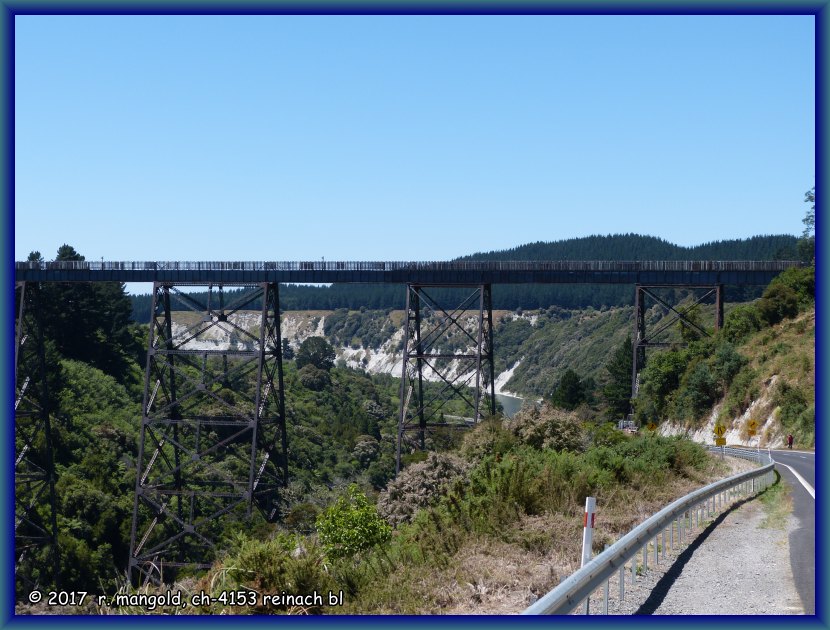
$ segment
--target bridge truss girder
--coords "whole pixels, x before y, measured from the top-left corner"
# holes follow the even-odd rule
[[[155,283],[146,366],[129,563],[130,579],[160,582],[172,577],[162,572],[181,567],[208,568],[215,555],[217,539],[221,534],[222,517],[251,518],[254,506],[269,523],[280,514],[281,491],[287,483],[287,446],[278,289],[276,282],[247,285],[226,305],[223,285],[209,285],[206,304],[172,283]],[[249,310],[259,302],[258,329],[240,325],[241,310]],[[230,348],[218,348],[214,333],[231,336]]]
[[[635,329],[634,333],[631,386],[631,399],[636,398],[639,388],[639,374],[645,365],[646,348],[671,347],[685,347],[685,342],[659,342],[658,337],[676,323],[682,322],[703,337],[709,337],[712,333],[699,323],[694,321],[689,317],[708,299],[714,297],[715,305],[714,331],[719,330],[723,325],[724,286],[722,284],[710,285],[654,285],[636,284],[635,289]],[[683,310],[679,310],[655,293],[653,289],[665,289],[704,290],[694,302]],[[663,320],[655,330],[647,332],[646,321],[646,298],[650,298],[656,303],[661,305],[672,313],[671,317]]]
[[[15,490],[14,532],[15,538],[15,570],[16,592],[20,594],[45,586],[44,580],[51,581],[56,587],[59,582],[59,568],[55,472],[52,440],[50,391],[41,317],[38,307],[40,288],[36,283],[16,282],[15,287],[15,436],[15,459],[14,468]],[[45,566],[32,555],[43,547],[49,547],[49,565]]]
[[[433,430],[467,428],[476,424],[480,419],[483,405],[492,416],[495,411],[492,305],[491,286],[487,284],[425,284],[407,283],[407,290],[405,327],[396,458],[396,472],[400,472],[402,451],[409,441],[407,435],[415,431],[417,435],[414,446],[422,450],[426,449],[426,435]],[[453,398],[461,399],[472,414],[471,420],[462,419],[458,422],[447,422],[440,410]],[[454,289],[473,290],[456,306],[449,311],[441,305],[433,290]],[[440,345],[451,333],[459,334],[471,344],[465,352],[453,353],[440,352]],[[477,311],[476,327],[472,333],[463,325],[462,319],[468,311]],[[427,398],[424,391],[424,380],[434,380],[440,383],[440,389]],[[424,319],[430,319],[429,328],[423,329]]]

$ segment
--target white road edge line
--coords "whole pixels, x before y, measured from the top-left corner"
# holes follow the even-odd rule
[[[776,465],[781,465],[789,469],[812,497],[815,501],[815,492],[813,487],[795,470],[791,467],[778,461],[774,461]]]

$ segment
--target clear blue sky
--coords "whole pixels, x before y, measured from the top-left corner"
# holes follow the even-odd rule
[[[530,16],[364,17],[220,16],[188,17],[18,16],[15,20],[15,259],[37,248],[50,260],[65,241],[90,259],[151,260],[443,259],[542,240],[625,232],[655,235],[681,245],[770,233],[800,234],[807,206],[802,199],[815,180],[815,44],[813,16]]]

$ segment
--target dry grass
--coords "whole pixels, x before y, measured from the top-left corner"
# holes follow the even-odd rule
[[[811,309],[790,320],[786,320],[775,326],[756,333],[742,349],[742,353],[750,360],[750,365],[761,373],[766,381],[774,375],[785,375],[788,382],[793,386],[815,388],[815,309]]]
[[[554,514],[522,517],[505,529],[498,537],[483,535],[470,536],[442,567],[398,565],[383,582],[372,589],[371,600],[364,599],[339,612],[364,614],[516,614],[557,585],[579,567],[581,553],[582,511],[576,514]],[[611,544],[638,524],[675,500],[704,485],[750,467],[749,461],[729,459],[725,461],[712,457],[705,473],[697,473],[696,478],[676,477],[661,486],[619,489],[597,497],[597,516],[594,537],[594,554]]]

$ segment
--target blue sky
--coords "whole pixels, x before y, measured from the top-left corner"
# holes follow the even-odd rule
[[[622,232],[648,233],[682,245],[771,233],[800,234],[806,206],[802,199],[815,180],[815,45],[813,16],[141,16],[16,16],[15,21],[15,260],[37,248],[50,260],[61,243],[70,243],[90,260],[377,260],[442,259],[537,241]]]

